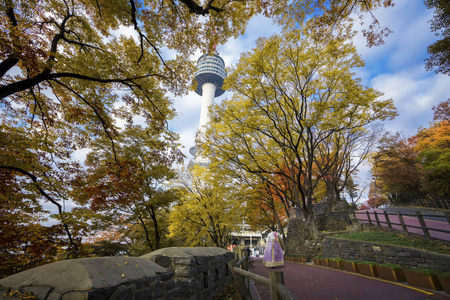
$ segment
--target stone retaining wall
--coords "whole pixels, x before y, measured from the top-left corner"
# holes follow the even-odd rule
[[[158,250],[142,256],[142,257],[152,261],[164,267],[172,269],[175,273],[174,277],[175,285],[173,292],[174,299],[212,299],[214,295],[220,294],[224,287],[225,287],[233,281],[233,277],[228,267],[228,262],[234,258],[235,254],[229,251],[219,248],[214,247],[192,248],[183,248],[173,247]]]
[[[450,272],[450,255],[429,252],[421,250],[398,246],[386,245],[374,243],[349,240],[337,238],[328,237],[324,240],[322,257],[341,258],[345,260],[371,261],[379,263],[390,263],[400,265],[406,267],[415,267],[427,269],[435,269],[442,272]]]
[[[316,222],[318,227],[319,231],[341,231],[346,230],[348,226],[352,224],[349,214],[353,211],[337,211],[339,212],[334,212],[322,213],[315,215]]]
[[[316,240],[308,240],[306,235],[307,229],[305,224],[302,219],[291,219],[287,231],[287,240],[286,244],[285,255],[290,256],[305,256],[310,258],[316,256],[322,256],[323,241],[323,237],[319,238]]]
[[[0,280],[0,298],[5,299],[19,299],[26,293],[31,293],[39,299],[48,300],[94,299],[99,300],[134,299],[211,299],[232,281],[232,275],[228,268],[228,262],[234,258],[234,254],[227,250],[213,247],[199,248],[179,248],[175,247],[157,250],[141,257],[112,257],[84,258],[61,261],[41,266],[4,278]],[[12,298],[8,294],[15,294]]]

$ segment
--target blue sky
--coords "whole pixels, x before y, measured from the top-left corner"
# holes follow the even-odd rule
[[[450,77],[425,70],[424,60],[428,57],[426,47],[438,38],[430,30],[429,22],[432,18],[433,11],[427,9],[422,1],[397,0],[395,6],[387,9],[378,9],[374,13],[382,26],[389,26],[393,32],[385,40],[385,44],[379,47],[367,48],[365,40],[360,33],[354,38],[353,42],[365,62],[365,67],[356,70],[357,77],[361,78],[363,84],[376,89],[384,93],[384,98],[392,98],[399,114],[393,121],[385,122],[384,126],[385,130],[401,132],[407,137],[416,134],[420,126],[428,126],[433,116],[432,107],[450,97]],[[231,39],[226,44],[218,46],[218,51],[225,62],[226,66],[235,65],[238,61],[241,53],[252,50],[258,37],[273,35],[281,30],[270,21],[260,15],[251,20],[245,34],[237,39]],[[188,158],[192,157],[187,150],[194,145],[195,133],[198,127],[201,103],[201,97],[192,92],[185,96],[175,99],[175,107],[179,116],[170,123],[171,129],[180,134],[182,144],[186,147],[182,150]],[[361,184],[367,183],[369,179],[369,166],[365,165],[361,169],[359,180]],[[227,93],[215,99],[216,103],[233,95]],[[196,59],[202,54],[198,52],[191,59]]]

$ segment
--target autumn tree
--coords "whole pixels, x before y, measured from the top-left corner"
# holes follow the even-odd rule
[[[240,183],[234,186],[235,190],[240,190],[247,195],[245,199],[245,217],[246,223],[256,229],[262,230],[266,230],[273,226],[277,227],[280,231],[281,237],[285,240],[285,230],[289,216],[289,209],[291,204],[289,200],[291,198],[285,194],[290,192],[284,185],[286,183],[282,177],[281,177],[274,181],[277,185],[276,187],[272,184],[262,181],[260,177],[248,173],[237,181]]]
[[[216,171],[199,165],[195,165],[190,169],[185,170],[180,177],[179,185],[181,196],[178,202],[172,208],[170,215],[170,231],[171,237],[180,241],[180,244],[187,246],[214,246],[224,248],[230,241],[231,233],[236,230],[236,226],[241,223],[242,217],[242,196],[234,190],[233,186],[221,177],[220,171]]]
[[[369,199],[364,203],[370,207],[378,207],[384,204],[386,204],[390,203],[390,201],[387,196],[385,192],[384,194],[378,182],[372,181],[369,188],[368,197]]]
[[[104,225],[108,224],[114,228],[124,228],[123,234],[132,234],[139,235],[140,239],[145,242],[145,247],[136,247],[141,248],[140,252],[155,250],[161,248],[166,240],[167,217],[166,213],[170,206],[177,196],[174,190],[168,188],[166,182],[173,179],[175,175],[172,164],[181,162],[182,155],[178,148],[177,136],[169,131],[163,130],[157,131],[137,125],[129,125],[121,133],[115,156],[107,145],[107,139],[97,142],[91,152],[87,155],[86,162],[87,168],[85,172],[80,172],[76,182],[77,188],[73,191],[78,195],[73,197],[79,203],[88,207],[90,211],[101,213],[104,217],[100,219]]]
[[[333,29],[343,22],[350,21],[351,12],[368,13],[380,6],[391,6],[391,0],[358,0],[279,1],[275,3],[268,1],[212,0],[199,2],[188,0],[177,1],[141,2],[131,0],[122,2],[79,0],[64,1],[6,0],[0,3],[0,73],[1,141],[0,172],[17,183],[20,191],[34,194],[33,198],[41,204],[47,201],[55,206],[72,249],[77,250],[83,225],[78,221],[81,211],[71,214],[64,211],[64,203],[69,200],[71,188],[68,184],[79,165],[69,162],[75,150],[92,146],[97,138],[109,149],[118,168],[123,168],[118,152],[121,148],[117,119],[129,121],[140,115],[148,125],[156,130],[165,127],[174,114],[171,102],[165,95],[169,91],[177,95],[187,92],[194,64],[186,58],[199,49],[206,50],[244,32],[247,21],[258,12],[272,17],[289,27],[313,16],[323,16],[322,28],[317,27],[319,33],[324,28]],[[369,31],[381,37],[373,26]]]
[[[377,125],[355,127],[350,126],[334,133],[324,140],[317,148],[317,155],[314,156],[315,163],[321,174],[323,174],[322,179],[325,183],[326,193],[327,211],[331,212],[334,204],[340,203],[344,202],[342,194],[348,185],[355,190],[356,187],[352,179],[358,172],[358,167],[365,161],[367,161],[368,157],[375,145],[382,130],[382,126]]]
[[[97,139],[106,139],[115,162],[120,169],[117,151],[120,131],[116,125],[118,118],[129,122],[139,115],[154,131],[167,126],[167,122],[175,115],[170,100],[164,95],[169,91],[176,95],[186,92],[190,85],[194,65],[185,59],[197,50],[211,48],[213,44],[222,43],[228,38],[243,33],[246,22],[256,11],[255,7],[247,7],[240,1],[213,1],[202,6],[191,1],[138,2],[133,0],[120,2],[100,1],[34,1],[17,1],[7,0],[0,3],[0,99],[2,135],[1,144],[0,169],[20,184],[20,190],[35,193],[34,198],[41,202],[50,201],[59,213],[58,219],[62,221],[72,249],[77,250],[79,242],[69,230],[75,230],[76,217],[67,216],[63,209],[63,203],[71,199],[67,197],[71,189],[69,184],[77,166],[69,164],[75,150],[88,147]],[[174,56],[167,50],[174,50]]]
[[[418,158],[421,162],[423,169],[423,180],[425,183],[423,187],[427,194],[434,198],[438,198],[449,199],[450,195],[450,166],[450,98],[433,108],[434,112],[434,120],[429,127],[420,129],[416,137],[416,143],[415,150],[418,154]]]
[[[275,186],[272,176],[284,177],[291,196],[290,202],[301,209],[311,230],[310,235],[317,235],[312,210],[312,202],[319,177],[314,173],[315,157],[321,144],[336,132],[363,127],[375,121],[388,119],[395,114],[392,100],[380,100],[381,93],[361,85],[358,79],[353,78],[352,68],[362,66],[362,62],[352,45],[342,38],[320,39],[309,36],[307,32],[292,31],[281,35],[276,35],[266,39],[260,39],[253,51],[243,54],[236,69],[226,80],[226,87],[234,92],[233,98],[222,102],[215,110],[205,149],[208,155],[219,164],[228,165],[256,175],[266,182]]]
[[[353,208],[357,208],[357,203],[360,201],[363,194],[366,189],[366,185],[361,188],[360,188],[354,183],[353,176],[350,176],[347,181],[347,183],[345,186],[345,192],[348,196],[351,204],[349,205]]]
[[[14,176],[11,176],[12,170],[0,170],[0,278],[11,275],[37,265],[53,261],[59,249],[64,245],[63,240],[64,231],[62,225],[49,225],[45,226],[40,223],[48,220],[43,209],[39,204],[33,192],[33,187],[29,186],[30,189],[28,193],[23,193],[20,185],[14,180]]]
[[[433,199],[437,200],[448,199],[450,188],[448,179],[450,175],[450,167],[448,163],[450,156],[450,128],[449,124],[450,116],[450,100],[446,100],[434,107],[434,118],[429,127],[420,128],[417,134],[410,138],[404,138],[398,133],[386,133],[380,141],[377,152],[374,153],[372,170],[373,182],[370,189],[376,195],[372,198],[380,198],[387,197],[392,203],[406,203],[423,199]]]
[[[395,6],[394,0],[297,0],[289,2],[288,9],[284,9],[280,5],[277,10],[281,10],[278,20],[284,25],[285,29],[299,28],[303,21],[308,20],[306,25],[310,31],[319,36],[324,36],[337,33],[340,26],[346,26],[351,25],[357,22],[363,26],[362,33],[366,39],[368,47],[377,46],[384,44],[384,39],[392,32],[389,27],[379,22],[374,13],[377,8],[386,8]],[[351,26],[345,31],[345,35],[350,36],[352,31]]]
[[[10,109],[4,109],[0,114],[4,122],[0,126],[0,176],[4,179],[0,182],[1,198],[14,202],[4,206],[5,214],[17,214],[18,212],[8,211],[9,208],[23,207],[25,213],[32,203],[32,211],[36,213],[36,218],[42,213],[52,213],[62,224],[68,241],[69,251],[77,251],[79,239],[71,226],[68,214],[64,208],[65,201],[69,200],[69,187],[63,183],[69,182],[72,174],[80,168],[78,164],[69,160],[70,147],[70,137],[62,135],[59,139],[53,133],[58,130],[44,131],[41,125],[23,123],[15,128],[14,122],[9,119]],[[43,203],[49,203],[45,210],[43,207]],[[53,151],[56,147],[60,151]]]
[[[395,204],[406,203],[422,198],[424,195],[422,191],[423,184],[422,179],[422,167],[418,159],[418,155],[415,149],[415,141],[413,138],[407,139],[402,137],[400,133],[393,133],[387,132],[381,139],[377,150],[372,157],[373,166],[371,171],[375,186],[371,187],[373,191],[377,190],[377,193],[383,195],[388,198],[390,202]]]

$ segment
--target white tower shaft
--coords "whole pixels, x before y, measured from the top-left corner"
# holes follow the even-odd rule
[[[214,103],[214,97],[216,89],[216,85],[213,83],[204,83],[202,86],[202,102],[200,118],[199,125],[199,131],[202,139],[206,131],[206,127],[210,120],[210,114],[209,110],[210,108]]]
[[[214,98],[221,95],[225,92],[222,88],[226,73],[224,61],[221,57],[215,54],[203,54],[197,61],[196,71],[194,75],[197,82],[197,86],[196,93],[202,96],[202,103],[200,115],[199,128],[197,139],[202,142],[205,142],[206,128],[211,119],[209,111],[210,107],[214,104]],[[196,145],[190,149],[191,154],[195,156],[195,163],[203,165],[208,165],[210,162],[209,158],[201,155],[200,154]]]

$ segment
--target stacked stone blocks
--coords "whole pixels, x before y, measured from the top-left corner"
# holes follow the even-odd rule
[[[228,262],[234,258],[234,254],[224,249],[212,247],[198,248],[179,248],[175,247],[158,250],[140,257],[104,257],[75,259],[62,261],[38,267],[4,278],[0,280],[0,299],[21,299],[27,292],[39,300],[75,300],[82,299],[115,300],[166,299],[170,300],[185,299],[211,299],[222,291],[233,280],[228,268]]]
[[[194,248],[180,248],[174,247],[155,251],[143,256],[144,257],[159,264],[164,267],[172,269],[175,273],[174,278],[175,284],[175,288],[173,292],[174,300],[183,299],[213,299],[213,296],[221,293],[223,289],[233,281],[233,277],[228,267],[228,262],[234,258],[234,254],[226,250],[214,247]]]
[[[324,245],[322,256],[331,258],[338,257],[346,260],[369,261],[380,263],[390,263],[400,265],[405,267],[429,269],[434,269],[443,272],[450,272],[450,255],[435,253],[422,250],[405,247],[357,241],[328,237],[324,240],[323,247]]]

